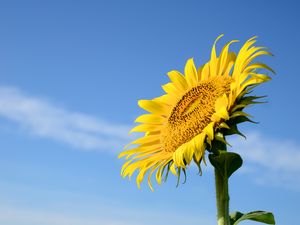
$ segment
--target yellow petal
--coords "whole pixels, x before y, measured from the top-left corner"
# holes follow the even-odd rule
[[[213,128],[214,124],[212,121],[205,129],[204,127],[204,130],[209,140],[213,140],[214,136],[214,132]]]
[[[257,51],[257,52],[251,55],[247,60],[246,62],[245,60],[244,67],[248,65],[252,61],[256,58],[262,55],[265,55],[272,56],[272,53],[271,53],[267,51]]]
[[[177,176],[177,172],[175,168],[175,164],[174,161],[170,167],[170,171],[171,171],[173,175]]]
[[[162,85],[162,89],[168,94],[175,97],[176,96],[177,96],[180,91],[173,83],[168,83],[164,85]]]
[[[142,144],[152,142],[158,140],[160,140],[160,136],[158,135],[146,135],[133,141],[129,144],[125,146],[125,149],[129,148],[128,147],[128,146],[136,144]]]
[[[189,165],[193,157],[194,153],[196,149],[196,145],[195,140],[192,140],[186,144],[184,152],[184,159],[187,165]]]
[[[203,68],[201,72],[201,80],[204,81],[202,80],[207,80],[210,76],[210,65],[211,64],[207,63],[203,66]]]
[[[218,36],[213,45],[211,53],[210,66],[210,76],[216,76],[218,71],[217,64],[218,66],[218,61],[216,53],[216,44],[219,39],[225,35],[221,34],[222,35]]]
[[[225,70],[223,74],[225,75],[229,75],[230,74],[230,70],[231,71],[236,59],[236,54],[234,52],[230,52],[227,57],[227,61],[228,61],[226,65],[226,68],[224,68]]]
[[[179,72],[175,70],[168,72],[168,75],[170,79],[177,88],[183,91],[186,91],[184,90],[188,89],[188,85],[186,80],[183,75]]]
[[[186,143],[182,145],[177,149],[176,150],[173,154],[173,160],[177,167],[185,167],[184,160],[184,152],[186,144]]]
[[[268,81],[272,79],[271,77],[265,74],[251,73],[250,72],[251,77],[259,79],[263,81],[264,82]]]
[[[162,180],[162,178],[163,172],[165,168],[170,161],[170,159],[165,159],[162,163],[162,164],[159,168],[156,173],[156,180],[158,184],[161,184]]]
[[[197,162],[201,162],[200,161],[203,156],[205,150],[205,146],[206,147],[204,142],[205,140],[206,135],[203,131],[202,133],[197,135],[197,136],[193,138],[194,144],[194,156]]]
[[[248,49],[249,49],[251,45],[252,45],[256,42],[255,38],[257,37],[254,37],[245,42],[245,43],[240,50],[237,57],[234,68],[232,77],[238,80],[238,77],[241,72],[243,64],[244,61],[249,57],[249,53]]]
[[[176,104],[178,101],[180,97],[179,95],[174,95],[166,94],[161,96],[157,98],[152,99],[158,102],[161,102],[172,107],[172,105]]]
[[[153,166],[150,171],[148,177],[148,182],[147,182],[149,187],[152,192],[154,191],[153,186],[151,180],[152,175],[155,170],[157,169],[158,165],[154,166]]]
[[[136,132],[145,132],[161,130],[161,125],[155,124],[156,125],[148,124],[141,124],[137,126],[132,129],[131,129],[129,133]]]
[[[199,67],[197,71],[198,75],[198,81],[199,83],[202,79],[202,73],[204,66],[204,65],[200,67]]]
[[[159,161],[156,165],[152,167],[149,173],[148,178],[148,186],[150,187],[151,191],[154,191],[153,186],[151,180],[153,174],[156,169],[162,166],[165,162],[164,159],[163,161]]]
[[[135,122],[151,124],[161,124],[165,122],[166,120],[167,119],[159,115],[153,114],[144,114],[140,116],[135,120]]]
[[[274,75],[275,73],[275,71],[270,67],[263,63],[254,63],[249,66],[245,68],[245,72],[248,73],[254,71],[252,70],[261,69],[265,69],[271,71]]]
[[[137,176],[136,181],[136,183],[139,189],[141,188],[141,182],[143,181],[145,174],[146,173],[148,168],[150,167],[148,165],[148,167],[141,169]]]
[[[226,71],[227,67],[227,66],[230,61],[228,61],[228,51],[231,44],[235,42],[238,42],[238,40],[235,40],[231,41],[224,46],[220,54],[220,58],[219,62],[220,62],[219,70],[218,74],[221,75]]]
[[[268,76],[264,74],[252,74],[252,77],[250,78],[242,84],[238,94],[243,91],[246,87],[251,85],[256,84],[262,83],[270,80],[271,78]],[[251,73],[250,74],[251,76]]]
[[[140,146],[135,148],[129,149],[124,151],[119,154],[119,158],[126,156],[126,159],[131,158],[129,157],[136,158],[140,158],[148,154],[151,154],[156,152],[161,151],[161,144],[159,143],[154,143],[153,145],[145,146]]]
[[[185,77],[188,85],[191,87],[196,85],[198,80],[198,76],[197,71],[193,60],[192,58],[188,60],[185,67]]]
[[[228,98],[226,94],[223,94],[223,96],[217,99],[215,103],[215,110],[217,111],[224,107],[227,108],[228,104]]]
[[[133,172],[131,172],[135,170],[138,168],[140,168],[140,171],[137,176],[136,181],[138,188],[140,188],[140,185],[143,180],[145,175],[147,172],[151,167],[155,167],[157,165],[158,161],[161,157],[161,155],[159,154],[155,155],[157,156],[150,157],[146,159],[141,160],[134,163],[138,163],[138,165],[133,165],[133,168],[129,168],[130,172],[129,176],[131,176]],[[132,166],[132,164],[128,166]]]
[[[130,164],[125,168],[124,169],[122,175],[124,177],[128,176],[130,179],[131,177],[137,169],[141,167],[143,165],[143,161],[136,161],[138,162],[133,162]]]
[[[125,163],[124,163],[121,169],[121,176],[124,177],[124,172],[125,170],[128,166],[133,160],[129,160]]]
[[[167,115],[169,110],[169,108],[166,104],[159,102],[151,100],[140,100],[139,102],[138,100],[138,105],[145,110],[151,113],[157,114],[160,115]]]

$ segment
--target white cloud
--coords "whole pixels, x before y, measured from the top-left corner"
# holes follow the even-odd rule
[[[300,145],[290,140],[274,139],[253,131],[252,133],[247,134],[247,139],[245,140],[234,138],[229,142],[233,145],[232,151],[237,151],[241,155],[244,160],[244,167],[247,167],[243,172],[252,173],[251,176],[254,177],[256,182],[263,185],[272,185],[300,191],[300,181],[299,177],[300,171]]]
[[[99,224],[108,225],[138,225],[131,222],[127,223],[127,222],[115,219],[105,219],[97,217],[91,218],[91,216],[83,216],[76,214],[66,214],[31,209],[24,209],[1,207],[0,214],[0,220],[1,224],[12,225],[44,225],[101,225]]]
[[[111,124],[94,117],[75,112],[69,111],[61,107],[55,105],[46,100],[39,98],[26,95],[17,88],[0,86],[0,116],[17,123],[28,132],[37,136],[47,138],[65,143],[77,148],[89,150],[93,149],[100,150],[116,149],[128,142],[129,138],[127,134],[130,128],[125,125]],[[264,136],[257,132],[253,132],[247,135],[247,140],[233,138],[229,141],[233,146],[232,151],[238,151],[242,156],[245,162],[243,167],[243,171],[249,173],[257,173],[256,182],[268,185],[284,186],[291,189],[300,190],[300,180],[298,174],[300,174],[300,148],[298,144],[292,141],[286,140],[279,140]]]
[[[209,215],[199,214],[195,217],[194,215],[182,213],[177,215],[172,212],[167,211],[163,212],[155,210],[148,210],[140,208],[138,209],[134,209],[126,207],[121,208],[117,207],[110,209],[107,208],[97,213],[91,212],[74,212],[63,210],[61,213],[60,211],[47,208],[44,209],[40,208],[39,209],[27,207],[0,205],[0,223],[7,225],[84,225],[150,225],[154,224],[161,225],[166,224],[166,219],[169,224],[185,224],[183,223],[194,225],[199,224],[199,217],[202,224],[212,225],[211,221],[213,221],[214,215]]]
[[[27,131],[38,136],[48,138],[65,143],[77,148],[84,149],[110,149],[119,147],[128,141],[128,135],[129,127],[122,125],[114,125],[87,115],[75,112],[71,112],[61,107],[55,105],[46,100],[26,95],[16,88],[10,87],[0,86],[0,116],[15,122]]]

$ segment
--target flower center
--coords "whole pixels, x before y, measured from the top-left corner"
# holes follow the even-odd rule
[[[199,82],[199,84],[188,91],[182,97],[177,103],[172,110],[167,123],[163,130],[161,137],[161,141],[163,144],[165,151],[170,152],[175,152],[178,147],[185,143],[189,141],[194,137],[202,132],[205,127],[211,122],[211,117],[215,112],[215,103],[217,99],[225,94],[229,94],[232,78],[227,76],[219,76],[208,80]]]

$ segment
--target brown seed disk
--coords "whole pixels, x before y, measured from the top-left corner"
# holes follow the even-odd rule
[[[168,152],[175,152],[178,147],[185,143],[189,141],[194,137],[202,132],[205,127],[211,122],[211,117],[215,112],[215,103],[217,99],[225,94],[229,94],[230,89],[230,85],[233,79],[227,76],[218,76],[208,80],[199,82],[199,84],[186,92],[177,103],[172,110],[167,123],[164,128],[161,134],[161,141],[164,147],[164,150]]]

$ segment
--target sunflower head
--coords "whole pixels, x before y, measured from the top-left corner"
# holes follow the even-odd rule
[[[138,101],[139,106],[149,113],[140,116],[134,121],[140,123],[129,132],[141,132],[145,135],[127,145],[119,157],[125,157],[127,161],[122,167],[121,175],[131,177],[135,171],[139,171],[136,179],[138,188],[147,173],[149,187],[153,190],[151,179],[155,172],[156,181],[160,184],[168,175],[169,171],[179,178],[182,170],[185,176],[187,166],[194,161],[201,172],[200,163],[205,160],[205,151],[213,151],[226,143],[225,135],[240,134],[236,125],[242,122],[251,121],[248,114],[242,111],[248,106],[256,103],[257,96],[248,96],[253,88],[261,83],[271,80],[269,76],[257,71],[262,69],[273,72],[271,68],[262,63],[252,62],[260,55],[272,55],[262,47],[255,47],[256,37],[249,39],[241,48],[237,55],[229,50],[230,45],[238,40],[233,40],[225,45],[217,57],[216,50],[216,43],[222,35],[217,38],[212,48],[210,61],[196,69],[193,59],[189,59],[185,66],[183,74],[175,70],[168,72],[170,82],[162,86],[166,94],[151,100],[142,100]]]

